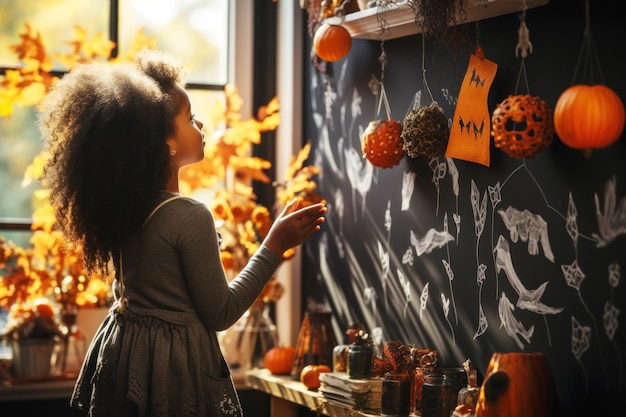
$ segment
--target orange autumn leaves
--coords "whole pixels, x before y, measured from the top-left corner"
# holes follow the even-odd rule
[[[17,54],[18,59],[23,65],[17,69],[6,69],[4,78],[0,82],[0,117],[11,117],[16,105],[22,107],[35,106],[58,78],[52,71],[55,59],[70,70],[79,63],[90,62],[99,59],[108,61],[115,44],[100,33],[88,38],[86,30],[76,25],[73,32],[74,39],[66,43],[72,48],[69,53],[60,53],[52,55],[48,53],[39,32],[32,29],[29,24],[25,24],[24,32],[19,35],[21,42],[9,46],[10,50]],[[113,61],[127,60],[143,47],[153,47],[155,42],[153,39],[144,37],[143,31],[139,31],[136,36],[127,54],[116,57]]]
[[[241,114],[242,100],[234,86],[225,85],[225,102],[216,102],[208,117],[204,128],[207,141],[204,160],[181,169],[179,180],[181,193],[190,194],[198,190],[215,188],[210,205],[216,221],[216,226],[222,238],[221,255],[225,269],[233,276],[244,267],[250,257],[258,248],[270,229],[273,219],[269,209],[258,203],[251,184],[256,181],[266,184],[272,183],[265,171],[273,166],[270,161],[251,155],[253,145],[261,143],[262,133],[275,130],[280,122],[278,97],[274,98],[258,110],[256,118],[242,119]],[[317,185],[312,178],[321,171],[318,167],[304,165],[309,156],[310,144],[306,144],[291,160],[283,182],[273,182],[276,189],[276,204],[282,207],[297,196],[303,205],[311,204],[323,200],[315,192]],[[292,258],[296,251],[292,249],[283,254],[283,259]]]
[[[22,248],[0,237],[0,268],[3,272],[0,288],[0,308],[27,304],[35,300],[51,296],[79,306],[94,306],[108,303],[112,295],[109,282],[110,277],[94,276],[87,279],[84,272],[82,248],[68,243],[63,233],[56,228],[56,221],[51,205],[45,204],[49,190],[39,189],[33,193],[37,208],[33,214],[32,235],[29,248]],[[127,53],[111,59],[110,54],[115,45],[101,33],[89,38],[86,31],[78,26],[74,26],[73,39],[67,42],[70,47],[69,53],[49,54],[40,35],[26,23],[24,31],[19,35],[19,43],[8,46],[22,65],[16,69],[6,69],[4,77],[0,79],[0,117],[10,118],[16,106],[26,107],[36,106],[58,78],[52,71],[55,60],[70,70],[78,64],[100,60],[114,62],[131,59],[141,48],[154,46],[154,41],[143,36],[143,32],[139,31]],[[23,185],[41,179],[47,155],[43,152],[36,156],[25,172]]]
[[[279,104],[277,96],[259,109],[255,118],[243,119],[241,113],[243,101],[233,85],[225,85],[225,100],[217,102],[208,115],[202,115],[207,143],[203,160],[182,170],[180,177],[180,192],[189,196],[199,190],[215,190],[210,204],[222,237],[222,260],[231,277],[235,275],[246,263],[259,246],[272,224],[272,217],[269,209],[257,203],[251,184],[253,180],[268,184],[272,181],[265,172],[272,166],[269,161],[252,155],[253,146],[261,143],[263,133],[275,130],[280,124]],[[78,26],[74,27],[74,39],[68,42],[70,49],[69,53],[51,55],[47,52],[40,35],[27,24],[18,44],[9,46],[23,64],[20,68],[6,71],[5,77],[0,79],[0,117],[10,118],[16,106],[35,106],[58,78],[52,71],[54,60],[67,67],[69,72],[76,64],[101,60],[112,63],[131,60],[143,48],[154,48],[155,40],[144,36],[142,29],[138,32],[129,50],[115,58],[110,56],[115,44],[100,34],[88,38],[86,31]],[[0,294],[7,301],[30,299],[59,286],[63,276],[58,273],[70,260],[78,268],[82,267],[80,248],[69,257],[59,249],[64,246],[64,237],[54,230],[55,220],[50,207],[44,204],[44,208],[35,213],[33,250],[11,251],[11,256],[20,257],[24,269],[15,272],[15,284]],[[316,167],[304,166],[311,150],[308,143],[292,160],[283,181],[273,183],[276,187],[276,204],[282,206],[297,196],[303,205],[314,203],[322,200],[315,192],[316,184],[311,178],[321,171]],[[41,152],[26,170],[24,184],[40,179],[47,155]],[[48,272],[44,276],[36,277],[37,271],[28,265],[41,255]],[[263,297],[275,301],[280,295],[280,288],[269,285]],[[47,189],[35,191],[36,201],[46,201]],[[284,260],[291,258],[296,253],[292,250],[283,255]],[[28,285],[20,285],[20,274],[27,278]],[[0,249],[7,248],[8,242],[0,242]],[[37,293],[19,293],[19,288]],[[77,278],[82,277],[80,271],[72,271]]]

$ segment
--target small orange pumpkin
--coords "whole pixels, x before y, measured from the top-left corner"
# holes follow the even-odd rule
[[[347,29],[340,25],[324,23],[316,30],[313,41],[313,47],[318,57],[329,62],[333,62],[344,58],[350,51],[352,44],[352,39],[350,34]]]
[[[331,372],[330,366],[319,364],[321,365],[311,364],[305,366],[302,370],[300,376],[300,380],[308,389],[313,390],[317,390],[321,385],[320,377],[320,373]]]
[[[600,84],[594,85],[578,84],[567,88],[560,96],[555,107],[554,118],[555,130],[561,140],[571,148],[588,150],[607,147],[619,139],[623,131],[625,123],[625,111],[623,103],[617,94],[609,88]]]
[[[295,356],[295,348],[290,346],[280,346],[269,349],[264,356],[264,365],[272,374],[279,375],[285,375],[290,374]]]
[[[373,165],[380,168],[389,168],[398,164],[404,156],[403,143],[401,139],[401,128],[399,122],[390,119],[388,120],[381,120],[371,121],[362,136],[362,148],[363,156]]]
[[[551,417],[559,415],[559,408],[557,392],[549,365],[543,353],[533,352],[527,353],[517,352],[509,353],[494,353],[491,358],[487,370],[485,380],[481,386],[475,412],[476,417],[525,417],[529,416],[538,417]]]

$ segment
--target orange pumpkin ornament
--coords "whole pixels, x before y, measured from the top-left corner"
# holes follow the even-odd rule
[[[493,353],[488,366],[485,379],[481,387],[475,410],[476,417],[553,417],[559,415],[559,409],[558,398],[551,371],[544,354],[540,353],[527,353],[514,352],[510,353]]]
[[[555,107],[554,121],[556,132],[561,140],[568,146],[575,149],[589,150],[607,147],[619,139],[623,131],[625,123],[625,111],[623,103],[617,94],[609,88],[600,84],[595,85],[577,84],[566,89],[559,98]]]
[[[352,38],[347,29],[340,25],[324,23],[316,30],[313,41],[313,47],[318,57],[329,62],[333,62],[344,58],[350,51],[352,44]]]
[[[507,98],[497,106],[492,115],[492,134],[495,146],[501,149],[510,156],[516,158],[525,158],[535,156],[543,151],[552,143],[554,133],[553,112],[541,98],[528,95],[515,95]]]
[[[401,139],[401,128],[399,122],[389,119],[387,120],[381,120],[371,121],[362,136],[362,147],[363,155],[372,165],[382,168],[389,168],[398,164],[404,156],[403,143]]]
[[[280,347],[275,347],[268,350],[264,356],[264,365],[272,374],[279,375],[288,375],[291,371],[295,354],[295,348],[291,346],[284,346]]]

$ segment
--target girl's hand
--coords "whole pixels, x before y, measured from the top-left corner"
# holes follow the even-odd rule
[[[314,234],[321,229],[321,225],[325,220],[324,216],[328,210],[324,203],[319,203],[303,207],[299,207],[300,203],[298,199],[294,198],[283,210],[274,222],[262,244],[266,247],[282,257],[283,253],[287,250],[300,245]]]

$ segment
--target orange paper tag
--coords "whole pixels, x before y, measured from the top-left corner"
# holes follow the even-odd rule
[[[477,46],[476,55],[471,55],[468,67],[460,91],[450,132],[450,136],[445,155],[449,157],[479,163],[486,166],[490,166],[490,114],[488,108],[488,94],[497,70],[497,64],[484,58],[481,48]]]

